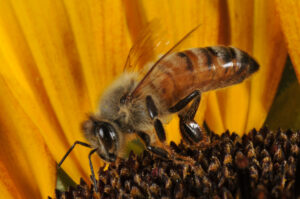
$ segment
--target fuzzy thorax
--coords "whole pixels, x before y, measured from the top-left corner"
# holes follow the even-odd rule
[[[151,123],[152,123],[149,117],[145,103],[144,96],[134,99],[128,103],[122,104],[121,99],[131,93],[136,86],[138,82],[136,74],[132,73],[126,73],[119,77],[106,91],[103,95],[100,103],[99,112],[99,118],[103,119],[108,120],[116,124],[121,132],[126,133],[133,131],[144,131],[152,128]]]

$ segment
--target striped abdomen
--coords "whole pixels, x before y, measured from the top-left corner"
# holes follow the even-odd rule
[[[165,105],[170,107],[195,90],[199,90],[203,92],[228,86],[238,83],[242,81],[254,72],[258,70],[259,66],[255,60],[246,53],[236,48],[231,47],[215,46],[216,47],[196,48],[171,54],[161,61],[159,65],[153,70],[145,84],[146,87],[151,87],[151,89],[155,89],[155,92]]]

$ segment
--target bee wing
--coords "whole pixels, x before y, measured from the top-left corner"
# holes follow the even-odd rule
[[[162,27],[157,20],[154,20],[148,23],[144,29],[140,31],[139,35],[134,44],[131,48],[128,55],[124,68],[124,72],[138,72],[139,76],[142,77],[146,74],[150,67],[151,63],[155,62],[160,54],[165,54],[170,45],[170,42],[166,35],[166,31],[159,27]]]
[[[200,25],[197,26],[190,31],[183,37],[177,43],[173,44],[168,40],[166,34],[162,31],[156,31],[161,29],[157,28],[157,23],[151,23],[147,28],[141,35],[138,41],[132,48],[129,54],[125,65],[125,69],[131,68],[131,72],[138,67],[139,69],[139,75],[143,75],[139,83],[130,95],[129,98],[134,98],[138,91],[149,84],[149,80],[150,76],[156,78],[159,76],[153,72],[155,68],[162,60],[175,51],[179,50],[180,48],[187,40],[198,28]],[[156,61],[151,64],[152,60],[156,60]],[[163,55],[160,58],[159,55]],[[131,59],[135,57],[135,59]]]

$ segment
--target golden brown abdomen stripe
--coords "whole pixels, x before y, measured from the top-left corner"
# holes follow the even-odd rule
[[[153,72],[149,79],[153,87],[157,89],[159,96],[167,106],[171,106],[195,90],[199,90],[202,92],[232,85],[242,81],[254,72],[258,70],[259,66],[255,60],[245,52],[233,47],[215,46],[211,47],[190,49],[185,51],[175,53],[168,56],[163,60],[161,62]]]
[[[249,73],[252,73],[258,70],[259,66],[253,58],[252,58],[245,52],[233,47],[215,46],[214,47],[198,48],[192,49],[177,53],[178,56],[186,59],[186,63],[187,69],[193,71],[195,67],[207,67],[207,70],[216,70],[216,68],[234,69],[239,70],[239,69],[244,70],[248,65],[250,68]],[[234,65],[229,65],[232,63]]]

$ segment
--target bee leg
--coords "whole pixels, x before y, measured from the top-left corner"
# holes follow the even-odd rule
[[[200,103],[200,96],[196,97],[191,105],[188,109],[188,110],[179,114],[180,122],[180,131],[184,140],[188,143],[191,144],[209,144],[210,142],[209,138],[206,136],[205,132],[203,132],[199,125],[194,119],[195,115]]]
[[[173,106],[174,107],[169,108],[169,112],[171,113],[175,113],[178,112],[187,106],[194,98],[199,97],[200,99],[201,93],[200,95],[200,91],[196,90],[190,94],[186,97],[178,102],[178,103]],[[196,109],[197,111],[198,106],[194,108]]]
[[[154,120],[154,125],[156,133],[158,137],[161,142],[164,142],[166,139],[165,131],[161,121],[157,118],[158,112],[153,100],[151,96],[147,96],[146,99],[146,104],[149,114],[149,115],[152,120]]]
[[[164,159],[171,160],[169,159],[173,159],[174,162],[179,164],[183,164],[195,165],[195,161],[191,158],[184,156],[182,156],[175,152],[171,147],[164,145],[163,144],[163,148],[151,146],[151,141],[150,137],[147,133],[141,132],[137,132],[137,134],[142,140],[146,146],[147,150]]]
[[[58,164],[57,166],[59,169],[66,158],[74,148],[77,145],[81,145],[89,148],[93,148],[92,147],[91,145],[84,142],[79,141],[75,141],[74,143],[63,157],[59,163]],[[98,150],[97,148],[90,151],[89,156],[88,155],[89,162],[91,173],[91,178],[94,184],[95,193],[96,192],[98,192],[97,187],[96,180],[93,167],[91,159],[91,155],[97,151]]]
[[[154,127],[157,135],[159,139],[162,143],[164,143],[166,139],[165,131],[161,121],[157,118],[158,114],[158,112],[153,100],[151,96],[147,96],[146,99],[146,106],[148,110],[149,115],[152,120],[154,120]],[[165,150],[161,148],[157,147],[151,146],[151,141],[149,135],[145,133],[141,132],[139,132],[138,135],[142,138],[145,143],[148,150],[163,158],[167,159],[169,155],[169,153]]]
[[[150,137],[147,133],[141,132],[137,132],[137,135],[142,139],[145,144],[147,149],[153,153],[165,159],[169,159],[168,158],[169,155],[167,151],[161,148],[157,147],[151,146],[151,141]]]
[[[201,129],[197,122],[196,122],[193,120],[186,120],[184,117],[180,116],[179,115],[180,121],[180,131],[183,138],[187,143],[192,144],[199,143],[204,137]]]
[[[196,90],[186,97],[180,101],[174,106],[169,109],[170,112],[178,112],[185,108],[192,100],[193,102],[189,108],[178,114],[180,119],[180,131],[183,138],[187,143],[192,144],[198,143],[204,139],[204,136],[202,131],[200,127],[196,121],[194,119],[195,115],[200,103],[201,97],[201,93],[197,90]]]
[[[98,150],[97,148],[92,150],[91,150],[88,157],[89,158],[89,162],[91,173],[91,178],[94,184],[94,188],[96,193],[98,192],[97,183],[94,171],[93,166],[91,159],[92,154],[93,154]]]

